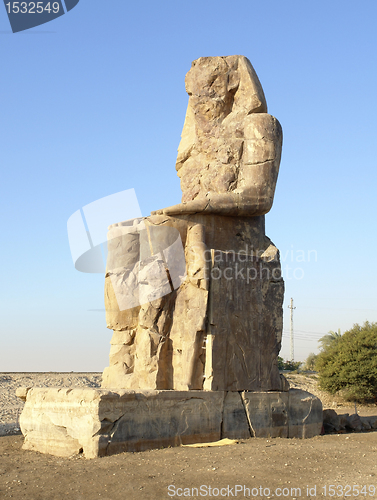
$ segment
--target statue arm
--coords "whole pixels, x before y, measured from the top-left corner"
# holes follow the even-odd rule
[[[213,193],[208,193],[206,197],[185,202],[153,212],[153,214],[178,215],[202,213],[205,214],[215,214],[227,216],[256,216],[263,215],[269,211],[272,205],[273,196],[261,196],[256,193],[245,197],[245,193],[237,193],[233,192],[223,193]]]
[[[266,214],[271,209],[273,201],[280,163],[282,143],[282,131],[279,122],[272,116],[266,113],[248,115],[242,123],[244,134],[242,152],[237,172],[236,184],[233,189],[219,194],[214,190],[200,195],[194,199],[152,213],[154,214],[176,215],[191,214],[215,214],[227,216],[258,216]]]

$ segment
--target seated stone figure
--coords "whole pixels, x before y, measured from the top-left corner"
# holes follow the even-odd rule
[[[277,358],[281,345],[284,284],[281,276],[278,250],[265,235],[264,216],[271,208],[279,169],[282,143],[282,131],[279,122],[267,112],[266,100],[259,80],[250,62],[243,56],[206,57],[195,60],[186,76],[186,89],[189,95],[189,102],[176,164],[183,194],[181,204],[159,210],[131,227],[129,222],[115,224],[109,228],[109,257],[105,285],[105,298],[108,328],[114,330],[110,354],[110,366],[104,370],[102,386],[107,388],[248,391],[286,391],[289,386],[278,371]],[[117,282],[128,283],[132,280],[151,282],[151,276],[138,277],[129,274],[130,262],[152,259],[157,247],[163,245],[164,228],[177,231],[183,244],[185,263],[180,286],[174,287],[168,271],[164,290],[159,296],[125,309],[119,306],[120,302],[115,290]],[[144,254],[149,243],[150,254]],[[164,266],[164,259],[160,260],[158,266]],[[143,231],[135,229],[140,223]],[[155,245],[151,237],[155,235]]]
[[[267,112],[266,100],[259,80],[249,61],[241,56],[201,58],[194,62],[186,77],[186,89],[190,97],[176,164],[183,194],[181,204],[164,209],[162,212],[169,215],[188,213],[213,213],[230,216],[252,216],[263,215],[271,209],[279,168],[282,143],[282,131],[279,122]]]

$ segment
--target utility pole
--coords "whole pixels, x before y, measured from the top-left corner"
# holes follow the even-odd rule
[[[293,306],[293,298],[291,298],[289,307],[287,308],[290,308],[290,356],[292,363],[294,360],[294,342],[293,323],[293,310],[297,308]]]

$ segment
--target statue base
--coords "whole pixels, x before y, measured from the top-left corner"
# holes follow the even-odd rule
[[[320,400],[310,393],[296,389],[280,392],[171,391],[167,390],[135,391],[125,390],[50,388],[18,389],[17,393],[26,403],[20,418],[20,426],[25,439],[23,448],[53,455],[66,457],[81,453],[87,458],[94,458],[128,451],[132,452],[184,444],[216,441],[223,438],[242,439],[259,437],[309,438],[320,434],[322,427],[322,405]]]

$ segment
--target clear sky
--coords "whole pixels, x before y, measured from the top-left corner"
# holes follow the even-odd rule
[[[12,35],[5,9],[0,6],[1,116],[0,120],[1,216],[1,260],[0,371],[101,371],[107,366],[111,331],[106,329],[103,296],[104,275],[79,273],[73,266],[67,236],[67,218],[89,202],[134,187],[143,213],[180,202],[181,191],[174,167],[188,99],[183,78],[196,57],[241,54],[250,59],[264,87],[270,113],[279,119],[284,133],[283,153],[274,205],[266,220],[266,233],[280,249],[286,284],[282,357],[289,358],[289,299],[294,298],[295,358],[301,360],[318,349],[318,339],[330,330],[351,328],[354,323],[377,320],[377,297],[375,269],[377,196],[376,141],[376,103],[377,81],[376,48],[377,3],[373,0],[358,3],[342,0],[308,2],[303,0],[177,1],[82,0],[67,14],[47,24]]]

